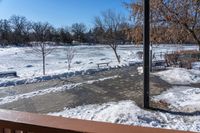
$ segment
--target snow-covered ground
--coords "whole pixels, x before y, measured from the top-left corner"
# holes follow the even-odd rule
[[[143,51],[142,46],[124,45],[119,46],[118,51],[121,58],[121,62],[122,63],[118,64],[113,51],[109,46],[101,45],[95,46],[74,46],[75,51],[76,49],[75,57],[72,63],[72,69],[67,71],[67,64],[65,48],[64,46],[60,46],[47,57],[46,62],[46,75],[52,75],[76,71],[92,69],[97,69],[97,63],[101,63],[110,62],[110,67],[121,66],[129,65],[130,62],[136,62],[141,61],[136,54],[139,51]],[[35,77],[42,76],[42,59],[40,55],[33,53],[31,48],[25,47],[10,47],[6,48],[0,48],[0,71],[16,71],[19,77],[20,78],[0,78],[0,83],[8,81],[23,79],[28,79]],[[196,46],[192,46],[186,45],[182,46],[176,45],[161,45],[157,46],[154,46],[153,49],[154,52],[161,52],[174,51],[182,49],[186,49],[188,50],[195,49],[199,48]],[[157,57],[157,59],[161,59],[163,57]]]
[[[182,68],[172,68],[168,70],[155,73],[153,74],[159,76],[161,76],[159,77],[171,84],[178,84],[187,85],[193,83],[200,83],[200,70],[194,70],[192,69],[190,70]]]
[[[139,126],[152,127],[171,129],[174,129],[190,131],[195,131],[199,132],[200,130],[200,116],[187,116],[173,115],[166,113],[156,112],[152,112],[144,110],[140,108],[132,101],[121,101],[119,102],[111,102],[99,105],[99,104],[81,106],[74,108],[69,109],[67,108],[60,112],[50,113],[49,114],[49,115],[60,116],[70,118],[75,118],[89,120],[100,121],[114,123]]]
[[[148,111],[142,109],[137,106],[134,101],[121,101],[117,102],[111,102],[102,104],[86,105],[73,108],[66,108],[62,111],[49,113],[49,115],[61,116],[66,117],[100,121],[123,124],[132,125],[163,128],[196,131],[200,132],[200,116],[184,116],[158,112]],[[118,51],[121,57],[121,64],[118,64],[113,51],[107,46],[75,46],[76,54],[72,64],[72,68],[69,72],[67,69],[65,47],[58,47],[51,55],[47,56],[46,65],[47,75],[53,75],[91,69],[97,69],[97,63],[110,62],[110,67],[129,65],[130,62],[139,62],[142,60],[137,57],[136,53],[143,50],[142,47],[127,45],[119,47]],[[168,103],[169,107],[172,111],[193,112],[200,111],[200,86],[195,88],[193,87],[185,86],[187,85],[200,83],[200,70],[189,70],[181,68],[171,68],[171,69],[155,73],[154,74],[161,77],[163,80],[175,86],[157,96],[152,97],[152,100],[159,102],[162,101]],[[7,81],[23,79],[32,79],[38,76],[42,76],[42,62],[41,57],[32,53],[30,48],[20,48],[12,47],[10,48],[0,48],[0,71],[16,71],[20,77],[15,79],[9,78],[0,78],[0,83]],[[26,93],[13,95],[0,98],[0,105],[13,102],[18,100],[62,91],[73,88],[82,84],[91,84],[95,82],[103,81],[109,79],[113,79],[118,77],[118,75],[111,77],[105,77],[101,79],[85,81],[80,83],[72,84],[68,84],[63,86],[43,89]],[[179,47],[172,45],[160,45],[153,48],[154,52],[161,52],[174,51],[182,49],[188,50],[193,49],[198,49],[198,46],[185,46]],[[200,63],[196,63],[192,66],[198,67]],[[142,74],[142,67],[137,70]],[[159,56],[157,59],[160,60]]]
[[[200,83],[200,70],[189,70],[181,68],[171,68],[170,70],[162,71],[155,74],[159,76],[168,82],[172,84],[178,84],[183,86],[174,86],[161,94],[153,97],[152,96],[152,101],[165,103],[170,107],[168,107],[170,111],[180,112],[187,113],[194,113],[194,115],[193,116],[177,114],[177,115],[172,114],[153,111],[149,111],[142,109],[136,105],[134,101],[126,101],[112,102],[101,104],[88,105],[80,106],[73,108],[64,108],[64,110],[60,112],[53,112],[48,115],[60,116],[62,117],[83,119],[90,120],[106,122],[122,124],[148,127],[164,128],[171,129],[200,132],[200,115],[195,114],[195,113],[200,111],[200,86],[195,88],[194,87],[184,86],[182,85],[187,85],[193,83]]]
[[[170,110],[174,111],[183,112],[193,112],[200,111],[200,88],[194,88],[186,86],[174,86],[174,87],[161,94],[157,96],[153,97],[153,100],[158,102],[161,101],[168,104],[170,109]]]

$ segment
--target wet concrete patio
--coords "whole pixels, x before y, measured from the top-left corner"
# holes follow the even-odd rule
[[[28,93],[34,91],[38,91],[53,87],[57,87],[65,85],[71,83],[78,83],[91,80],[96,80],[102,78],[114,76],[118,76],[117,78],[109,79],[102,81],[95,82],[91,84],[82,84],[72,89],[61,91],[48,93],[44,95],[40,95],[28,98],[19,99],[19,100],[4,104],[0,105],[0,108],[5,109],[38,113],[42,113],[57,112],[63,110],[63,108],[72,108],[78,106],[90,104],[98,104],[110,102],[115,101],[115,102],[123,100],[131,100],[135,101],[138,106],[143,107],[143,76],[138,74],[137,70],[137,66],[130,66],[132,67],[127,67],[101,72],[95,73],[97,74],[77,76],[66,79],[58,80],[52,80],[44,82],[36,83],[25,85],[21,85],[13,87],[8,87],[0,90],[0,96],[1,98],[9,96],[13,96],[21,94]],[[151,75],[151,96],[159,94],[165,90],[171,87],[171,85],[167,83],[158,77]]]

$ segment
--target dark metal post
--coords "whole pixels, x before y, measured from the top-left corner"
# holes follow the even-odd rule
[[[150,87],[149,81],[150,73],[150,69],[149,64],[150,66],[149,58],[150,42],[150,32],[149,34],[150,28],[150,23],[149,19],[150,13],[149,14],[150,10],[150,0],[143,0],[144,2],[144,34],[143,32],[144,38],[143,37],[144,47],[144,68],[143,66],[144,74],[144,108],[148,109],[149,107],[149,85]]]

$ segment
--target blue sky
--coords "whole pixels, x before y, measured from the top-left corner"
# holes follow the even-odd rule
[[[106,10],[109,9],[113,9],[121,13],[126,14],[128,15],[128,11],[124,8],[122,3],[125,2],[129,2],[132,0],[1,0],[0,7],[0,19],[8,19],[10,16],[15,15],[19,15],[24,16],[28,19],[33,21],[37,21],[48,22],[57,27],[66,26],[66,25],[70,26],[73,23],[78,22],[82,22],[86,24],[87,26],[91,27],[93,24],[93,20],[94,16],[98,16],[101,12]]]

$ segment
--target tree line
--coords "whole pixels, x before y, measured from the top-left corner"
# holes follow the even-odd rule
[[[14,15],[15,16],[12,16],[8,19],[0,19],[0,44],[4,46],[8,45],[25,46],[29,45],[29,42],[43,42],[48,41],[46,42],[65,43],[72,43],[73,41],[79,43],[101,43],[103,38],[102,37],[102,32],[107,32],[102,28],[103,26],[101,28],[96,25],[94,28],[88,29],[86,25],[82,23],[75,23],[70,26],[62,27],[60,28],[56,28],[50,24],[46,22],[45,23],[41,22],[33,22],[29,21],[26,17]],[[127,38],[124,36],[121,37],[122,42],[126,42]],[[123,31],[118,31],[116,32],[121,32],[121,35]]]
[[[94,24],[92,28],[87,28],[86,24],[80,23],[75,23],[69,26],[58,28],[53,27],[50,23],[35,22],[31,22],[22,16],[18,16],[14,15],[8,19],[0,19],[0,45],[7,45],[11,44],[16,45],[26,45],[30,42],[38,41],[42,42],[46,41],[60,43],[71,43],[74,41],[78,43],[90,43],[97,44],[95,43],[109,44],[114,51],[116,48],[116,44],[123,44],[127,42],[129,43],[132,42],[136,44],[142,44],[143,36],[143,0],[137,0],[130,3],[124,3],[124,5],[130,12],[130,16],[125,16],[112,10],[107,10],[103,12],[98,16],[93,18]],[[151,11],[150,21],[151,23],[151,42],[155,44],[164,44],[168,43],[172,44],[187,43],[191,43],[200,44],[200,0],[151,0]]]

